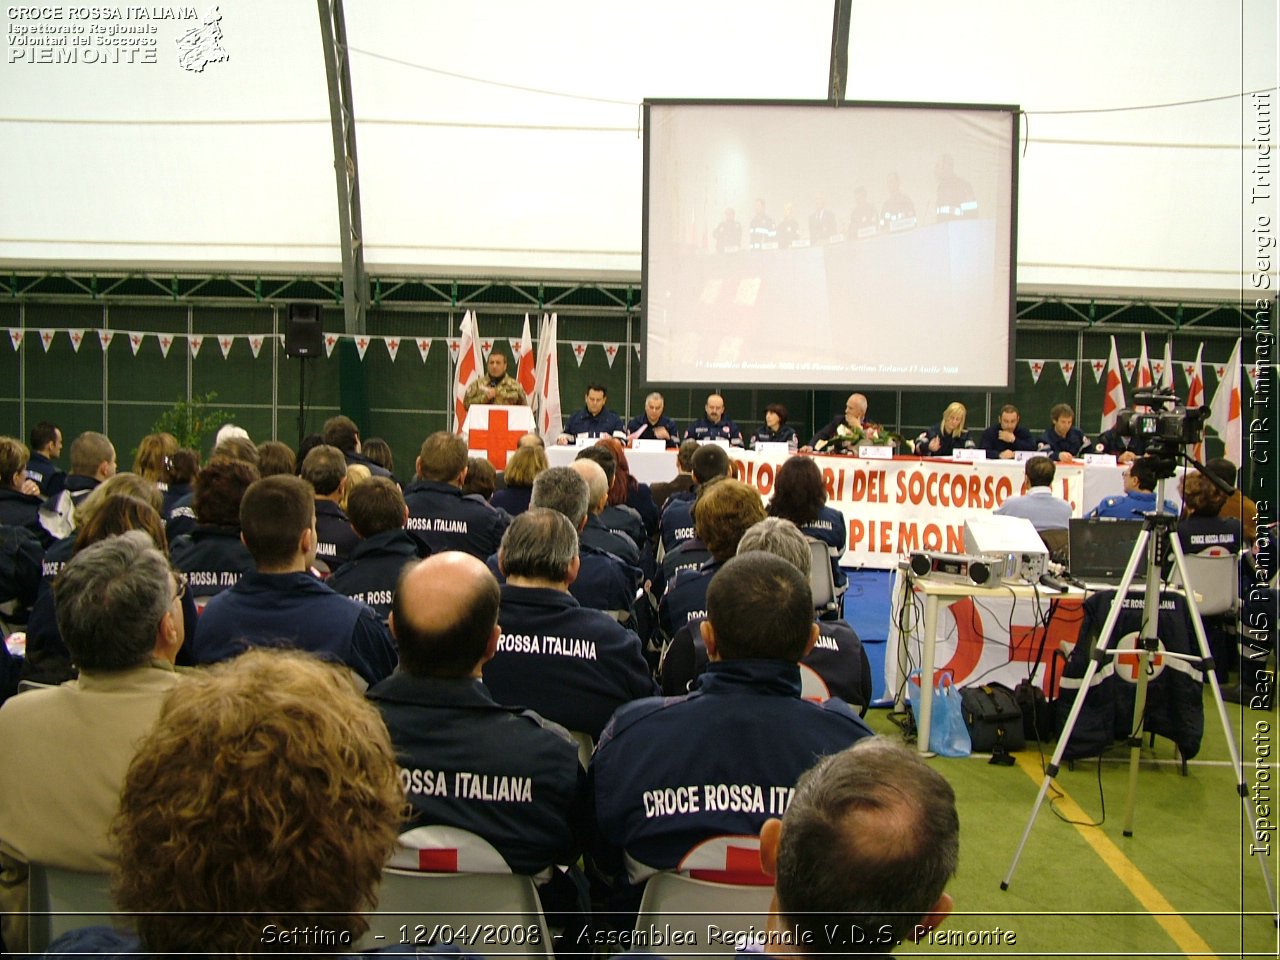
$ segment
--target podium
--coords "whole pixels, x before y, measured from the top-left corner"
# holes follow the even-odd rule
[[[485,458],[498,470],[504,470],[510,453],[515,449],[521,436],[534,431],[533,413],[529,407],[522,405],[489,405],[473,404],[468,411],[462,427],[463,438],[467,441],[470,455]]]

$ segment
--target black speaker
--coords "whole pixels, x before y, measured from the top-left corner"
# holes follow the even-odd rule
[[[285,356],[307,358],[322,355],[324,346],[321,322],[321,308],[318,304],[296,303],[289,305],[285,330]]]

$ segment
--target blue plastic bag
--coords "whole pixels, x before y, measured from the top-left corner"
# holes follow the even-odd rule
[[[928,749],[939,756],[956,758],[969,756],[973,749],[968,729],[964,721],[960,692],[955,686],[952,671],[946,669],[935,674],[936,680],[933,696]],[[911,676],[920,679],[920,672],[915,670]]]

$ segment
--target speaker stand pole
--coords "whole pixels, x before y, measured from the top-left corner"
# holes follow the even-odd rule
[[[305,374],[308,358],[304,357],[300,357],[299,399],[297,425],[298,431],[298,444],[297,449],[301,449],[302,442],[305,436]]]

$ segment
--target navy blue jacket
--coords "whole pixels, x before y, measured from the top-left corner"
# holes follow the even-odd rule
[[[794,428],[784,424],[776,431],[772,430],[766,425],[761,425],[755,432],[751,439],[751,445],[754,449],[757,444],[762,442],[781,443],[790,443],[794,441],[798,444],[798,438]]]
[[[77,534],[73,533],[68,536],[51,544],[45,549],[41,564],[41,580],[44,587],[48,586],[74,554],[74,546]]]
[[[628,421],[625,429],[631,439],[663,439],[654,436],[654,430],[659,427],[665,428],[669,434],[665,441],[668,448],[678,448],[680,435],[678,426],[675,421],[665,415],[661,416],[656,424],[651,424],[646,415],[639,415]]]
[[[643,656],[639,637],[603,612],[584,608],[570,594],[548,588],[523,588],[504,583],[498,621],[502,629],[496,655],[483,667],[484,683],[498,703],[526,706],[566,728],[597,737],[617,706],[658,692]]]
[[[397,663],[397,653],[385,626],[371,608],[339,595],[322,582],[306,573],[267,574],[252,572],[211,600],[199,619],[190,650],[197,663],[213,663],[233,658],[253,646],[283,646],[309,651],[330,660],[344,663],[372,685],[390,675]]]
[[[641,581],[641,571],[614,555],[579,542],[579,573],[569,588],[570,593],[582,607],[604,611],[625,611],[627,615],[625,622],[634,629],[636,591]],[[497,554],[487,558],[486,564],[501,585],[507,581],[499,569]]]
[[[669,497],[660,517],[660,536],[664,551],[669,552],[685,541],[694,537],[694,528],[692,509],[696,496],[696,489],[686,494],[674,494]]]
[[[69,495],[72,511],[101,483],[96,478],[75,474],[70,474],[65,477],[61,490],[48,496],[40,508],[42,512],[48,512],[52,514],[58,514],[62,505],[62,498],[64,493]]]
[[[1039,438],[1037,446],[1038,452],[1050,457],[1053,461],[1058,461],[1063,453],[1074,457],[1080,454],[1089,443],[1088,439],[1079,428],[1072,426],[1065,437],[1060,436],[1054,428],[1050,425]]]
[[[684,438],[702,441],[716,439],[729,441],[731,445],[742,446],[743,442],[740,428],[733,420],[727,417],[722,417],[718,422],[713,424],[705,416],[692,423],[685,433]]]
[[[924,434],[915,444],[915,455],[923,457],[951,457],[955,450],[971,447],[972,442],[966,429],[958,438],[943,432],[942,425],[938,423],[926,430]],[[934,452],[929,449],[929,444],[936,436],[941,442],[938,451]]]
[[[0,492],[0,525],[28,529],[43,542],[49,540],[49,534],[39,522],[39,512],[42,501],[41,497],[27,494],[8,488],[2,488]]]
[[[661,598],[665,592],[667,585],[671,583],[680,572],[699,568],[702,564],[712,559],[710,552],[702,541],[695,537],[681,543],[674,549],[664,554],[663,560],[652,582],[651,591],[655,597]]]
[[[317,538],[317,559],[324,561],[331,572],[345,564],[361,539],[353,529],[346,514],[338,504],[330,500],[316,499],[315,504]]]
[[[252,573],[256,568],[253,558],[241,540],[239,528],[197,525],[190,534],[182,535],[171,542],[170,555],[173,565],[179,570],[187,574],[190,591],[196,597],[211,597],[234,585],[246,574]]]
[[[348,466],[355,465],[361,465],[370,470],[372,476],[389,478],[398,483],[393,474],[385,468],[359,453],[344,451],[344,457]]]
[[[496,552],[507,524],[503,515],[481,500],[467,499],[460,488],[447,483],[419,479],[405,490],[405,500],[409,510],[407,530],[427,548],[422,554],[456,551],[469,553],[481,560]]]
[[[838,510],[824,505],[820,509],[818,518],[798,527],[803,534],[826,543],[830,551],[834,583],[837,589],[846,585],[847,578],[840,566],[840,561],[846,549],[847,537],[847,522]]]
[[[1095,437],[1082,452],[1118,456],[1122,453],[1131,452],[1138,456],[1144,455],[1145,447],[1145,438],[1141,436],[1135,437],[1121,437],[1114,427]]]
[[[690,621],[706,619],[706,594],[712,578],[722,565],[711,558],[698,569],[681,571],[668,585],[659,607],[659,621],[666,636],[671,637],[682,627]]]
[[[492,507],[505,511],[509,516],[514,517],[527,511],[530,507],[532,487],[518,486],[508,486],[494,492],[490,502]]]
[[[623,535],[637,547],[637,551],[647,543],[648,537],[645,521],[637,510],[624,504],[606,505],[598,516],[599,521],[613,533]]]
[[[798,665],[779,660],[740,660],[711,663],[692,693],[680,698],[649,698],[620,708],[602,734],[590,768],[602,866],[609,871],[618,867],[617,852],[624,851],[640,864],[658,870],[675,868],[691,848],[714,835],[757,835],[766,818],[783,816],[798,777],[822,756],[834,753],[873,733],[844,702],[832,699],[821,706],[801,700]]]
[[[1178,537],[1184,553],[1188,555],[1208,550],[1215,547],[1223,549],[1232,554],[1240,553],[1243,537],[1242,529],[1239,521],[1230,517],[1187,516],[1178,521]]]
[[[525,709],[496,704],[482,682],[471,678],[446,679],[412,676],[399,671],[367,692],[385,720],[401,768],[400,778],[414,813],[403,829],[442,824],[467,830],[492,843],[515,873],[533,875],[554,864],[571,864],[577,859],[587,835],[585,774],[579,762],[576,743],[566,730]],[[511,798],[498,799],[501,790]]]
[[[358,542],[348,561],[328,578],[326,584],[336,592],[372,607],[383,621],[387,620],[391,612],[394,591],[400,575],[406,565],[418,559],[420,544],[402,528],[380,533]]]
[[[606,408],[596,415],[592,415],[585,407],[571,414],[561,431],[572,438],[584,434],[591,437],[604,436],[611,436],[616,432],[623,432],[626,426],[620,415]]]
[[[629,536],[615,532],[608,527],[599,515],[588,515],[584,528],[579,533],[580,542],[588,544],[598,550],[615,555],[631,566],[640,566],[640,556],[638,546]]]
[[[167,521],[174,506],[183,500],[190,504],[192,493],[192,484],[168,484],[162,486],[163,499],[161,511],[161,517]]]
[[[193,505],[193,495],[189,493],[174,501],[168,509],[165,519],[165,527],[168,540],[172,542],[178,537],[192,532],[197,523]]]
[[[986,451],[988,459],[1000,458],[1001,454],[1007,451],[1036,451],[1037,444],[1027,429],[1019,423],[1013,432],[1015,439],[1011,444],[998,438],[1002,428],[996,423],[986,428],[981,436],[979,447]]]
[[[26,472],[27,477],[38,483],[40,487],[40,495],[46,498],[57,494],[62,490],[67,474],[62,470],[50,459],[44,455],[33,451],[29,457]]]

